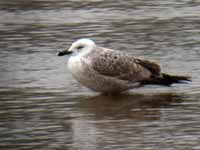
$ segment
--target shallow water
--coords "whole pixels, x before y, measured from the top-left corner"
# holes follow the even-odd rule
[[[35,0],[12,0],[8,1],[0,0],[0,7],[0,131],[0,149],[19,150],[27,149],[31,150],[42,149],[46,150],[55,149],[81,149],[85,150],[104,149],[110,150],[119,149],[153,150],[157,149],[168,150],[189,150],[200,149],[200,80],[199,76],[200,72],[200,20],[199,16],[200,8],[200,1],[196,0],[146,1],[142,0],[130,1],[78,0],[71,1],[53,0],[49,1]],[[66,68],[66,58],[60,58],[55,55],[57,51],[70,46],[73,41],[82,37],[92,38],[101,46],[112,48],[149,59],[153,59],[160,62],[164,72],[183,75],[191,75],[193,81],[189,84],[174,85],[170,87],[149,86],[136,90],[132,90],[128,93],[114,97],[100,95],[87,89],[75,81]]]

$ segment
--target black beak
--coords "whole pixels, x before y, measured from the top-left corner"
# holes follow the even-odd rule
[[[72,53],[72,51],[70,51],[64,50],[66,51],[61,51],[57,53],[57,56],[61,56],[68,55]]]

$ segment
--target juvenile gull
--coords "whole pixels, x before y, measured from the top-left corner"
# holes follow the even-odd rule
[[[72,44],[70,48],[65,50],[58,53],[58,56],[69,55],[69,57],[67,65],[69,70],[76,79],[85,86],[95,91],[105,93],[117,93],[125,91],[134,88],[140,87],[147,84],[153,84],[160,85],[169,86],[174,83],[182,83],[185,81],[190,81],[189,77],[183,76],[176,76],[167,74],[161,72],[160,66],[154,62],[133,57],[129,54],[98,46],[90,39],[80,39]]]

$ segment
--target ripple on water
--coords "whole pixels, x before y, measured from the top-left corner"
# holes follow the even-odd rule
[[[198,149],[200,136],[199,127],[199,99],[200,95],[199,78],[200,71],[199,66],[199,42],[200,36],[199,1],[159,1],[129,0],[125,1],[85,0],[74,0],[66,1],[60,0],[52,1],[40,0],[24,1],[14,0],[10,1],[0,0],[0,7],[0,101],[0,149],[20,150],[25,149],[83,149],[87,150],[100,149],[153,149],[178,149]],[[112,96],[97,95],[76,82],[66,68],[66,58],[57,58],[56,52],[70,46],[73,41],[83,37],[93,38],[99,45],[124,51],[136,56],[141,56],[147,59],[154,59],[160,62],[164,72],[181,75],[192,75],[192,83],[175,85],[169,87],[148,86],[137,90],[132,90],[124,95]]]

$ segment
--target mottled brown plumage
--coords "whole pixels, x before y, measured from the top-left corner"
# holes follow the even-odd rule
[[[174,76],[162,73],[160,67],[157,63],[150,61],[134,57],[129,54],[97,46],[94,42],[88,39],[82,39],[72,44],[69,50],[63,51],[57,54],[60,56],[66,55],[70,55],[68,62],[68,69],[77,80],[85,86],[93,90],[98,92],[109,93],[118,93],[132,88],[141,87],[141,85],[152,84],[163,85],[168,86],[174,83],[181,83],[184,81],[189,81],[189,77],[181,76]]]
[[[133,82],[136,82],[150,79],[152,77],[150,76],[155,76],[159,75],[161,70],[159,65],[153,62],[136,58],[128,54],[113,50],[100,47],[96,47],[96,50],[91,55],[87,55],[89,56],[92,62],[92,66],[94,70],[103,75],[113,77],[121,80],[125,80]]]

